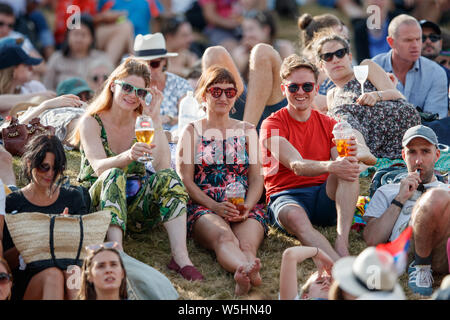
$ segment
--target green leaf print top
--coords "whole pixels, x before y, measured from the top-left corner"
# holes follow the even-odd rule
[[[98,178],[90,164],[86,156],[82,147],[80,147],[81,159],[80,171],[77,179],[83,186],[89,188]],[[144,164],[136,161],[132,161],[127,167],[123,168],[124,171],[127,176],[145,176],[146,172]],[[106,132],[104,128],[103,124],[100,118],[97,114],[92,115],[97,121],[101,128],[101,132],[100,137],[107,157],[112,157],[117,155],[110,149],[108,144]],[[132,141],[136,141],[135,139]]]

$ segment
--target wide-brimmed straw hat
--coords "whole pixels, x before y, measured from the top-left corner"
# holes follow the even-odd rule
[[[403,290],[397,280],[398,276],[394,264],[393,257],[388,253],[384,251],[376,250],[375,247],[369,247],[364,250],[356,257],[344,257],[338,260],[334,265],[332,271],[333,280],[337,280],[341,289],[353,296],[368,299],[374,299],[378,296],[379,299],[388,300],[404,300],[405,298]]]
[[[178,56],[178,53],[173,53],[167,52],[166,45],[164,37],[161,33],[156,33],[154,34],[148,34],[144,36],[141,34],[137,35],[134,42],[134,52],[135,56],[141,59],[147,60],[151,60],[159,58],[168,57],[173,57]]]

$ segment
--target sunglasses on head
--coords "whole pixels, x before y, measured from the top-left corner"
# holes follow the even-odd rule
[[[109,242],[98,244],[90,245],[85,247],[87,253],[95,253],[101,249],[101,248],[110,249],[118,249],[119,247],[119,246],[118,242],[114,241],[110,242]]]
[[[336,51],[322,54],[320,56],[321,59],[327,62],[330,62],[333,58],[333,56],[335,56],[340,59],[342,59],[349,51],[349,49],[345,47],[337,50]]]
[[[429,38],[432,43],[433,41],[433,43],[438,41],[441,40],[441,36],[436,34],[431,34],[427,35],[422,35],[422,42],[424,42]]]
[[[160,68],[159,67],[160,65],[162,60],[153,60],[149,62],[150,67],[154,69]]]
[[[4,22],[0,21],[0,27],[6,26],[11,29],[13,29],[14,25],[15,24],[8,24]]]
[[[0,284],[4,284],[10,281],[11,281],[11,275],[7,273],[3,272],[1,272],[0,275]]]
[[[212,96],[212,97],[217,99],[218,98],[222,95],[223,92],[225,92],[225,96],[230,99],[235,97],[237,93],[237,89],[235,88],[229,88],[223,89],[219,87],[212,87],[208,89],[208,91]]]
[[[304,83],[291,83],[288,85],[287,86],[289,92],[291,93],[295,93],[299,90],[300,86],[304,92],[308,93],[312,91],[313,91],[315,84],[311,82],[306,82]]]
[[[106,74],[102,74],[104,75],[94,75],[92,78],[92,79],[94,82],[98,82],[99,80],[106,81],[108,77]]]
[[[136,87],[130,84],[123,81],[115,80],[114,83],[119,85],[123,88],[121,89],[128,94],[129,94],[133,91],[134,91],[137,97],[142,99],[146,99],[145,98],[148,92],[144,89]]]

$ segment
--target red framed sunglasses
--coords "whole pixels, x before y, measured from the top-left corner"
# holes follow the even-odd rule
[[[223,89],[219,87],[212,87],[207,90],[210,94],[211,94],[213,98],[217,99],[221,96],[223,92],[225,92],[225,96],[229,99],[233,98],[235,97],[237,93],[237,89],[235,88],[229,88]]]

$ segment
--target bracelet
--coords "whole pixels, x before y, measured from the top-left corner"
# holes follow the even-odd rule
[[[398,206],[401,210],[402,209],[404,205],[399,201],[394,198],[391,202],[391,204]]]
[[[315,255],[311,257],[314,258],[318,255],[319,251],[319,249],[320,248],[316,247],[317,251]]]

